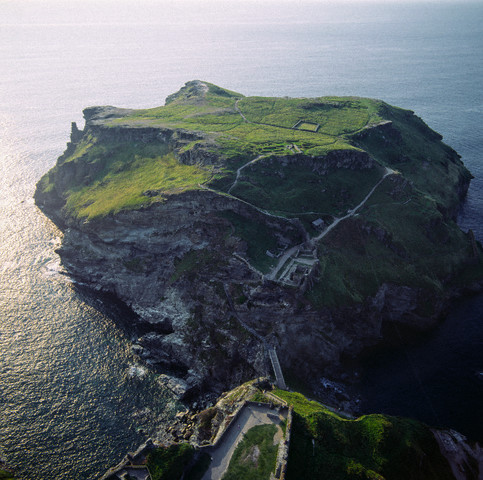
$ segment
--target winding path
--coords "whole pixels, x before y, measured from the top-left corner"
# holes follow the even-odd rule
[[[384,175],[382,177],[374,186],[362,201],[357,206],[350,210],[348,212],[344,217],[337,218],[322,232],[317,236],[312,239],[312,241],[319,241],[331,231],[342,221],[355,215],[365,204],[377,188],[384,180],[388,176],[397,173],[393,170],[386,167]],[[285,252],[280,258],[277,264],[271,272],[266,275],[266,279],[275,280],[278,273],[291,257],[300,249],[302,245],[296,245]]]
[[[235,187],[239,179],[242,170],[246,167],[256,162],[262,158],[263,158],[267,155],[259,155],[259,156],[243,165],[239,168],[237,170],[236,177],[234,182],[229,189],[227,193],[231,194],[232,189]]]
[[[347,212],[343,217],[335,218],[333,222],[323,231],[317,236],[311,240],[316,242],[322,239],[342,221],[355,215],[365,204],[377,188],[384,180],[389,175],[397,174],[398,173],[386,166],[384,175],[381,178],[374,186],[360,203],[355,207]],[[275,218],[286,220],[288,218],[271,213],[266,210],[256,206],[237,197],[231,194],[232,190],[236,187],[243,169],[268,155],[264,155],[260,155],[254,159],[246,163],[237,169],[235,180],[228,190],[228,194],[233,198],[242,202],[250,206],[265,215]],[[279,272],[301,248],[303,244],[299,244],[292,247],[285,252],[279,259],[276,265],[269,274],[265,275],[265,278],[275,281]],[[241,110],[238,105],[240,99],[235,100],[235,108],[246,123],[252,124],[272,126],[268,124],[253,122],[247,119]],[[199,187],[218,193],[217,191],[200,184]],[[301,152],[301,150],[295,145],[292,146]],[[287,127],[279,127],[282,128],[289,128]],[[287,267],[286,271],[290,270]]]
[[[361,202],[344,216],[336,219],[322,232],[318,236],[313,238],[312,241],[318,241],[324,237],[338,225],[342,221],[355,215],[365,204],[372,195],[379,185],[383,182],[385,178],[391,175],[397,175],[398,173],[386,166],[384,175],[380,179]],[[264,156],[262,155],[245,164],[237,170],[237,177],[234,183],[230,188],[228,193],[232,198],[248,205],[263,214],[271,217],[288,221],[287,217],[282,216],[271,213],[266,210],[261,208],[235,196],[230,193],[236,184],[241,170],[250,164],[259,160]],[[279,259],[276,265],[269,274],[265,275],[266,278],[270,280],[275,280],[277,275],[280,270],[293,255],[301,248],[302,244],[299,244],[292,247],[285,252]],[[217,194],[221,193],[202,184],[198,184],[200,188],[211,191]]]
[[[348,212],[345,216],[338,218],[327,227],[323,232],[312,240],[318,241],[324,237],[338,224],[342,221],[350,217],[354,216],[357,212],[367,201],[372,195],[377,188],[384,180],[388,176],[397,173],[391,169],[386,167],[385,173],[382,177],[370,191],[366,196],[357,206],[350,210]]]

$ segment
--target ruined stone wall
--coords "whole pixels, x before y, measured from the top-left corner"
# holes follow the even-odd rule
[[[288,456],[289,452],[291,431],[292,426],[293,410],[293,406],[290,406],[288,412],[286,428],[285,436],[284,440],[280,442],[277,456],[277,460],[276,464],[275,473],[271,475],[271,479],[278,480],[284,480],[285,478],[288,460]]]

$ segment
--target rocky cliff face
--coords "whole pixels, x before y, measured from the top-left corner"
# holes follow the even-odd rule
[[[246,229],[268,231],[281,252],[297,246],[313,251],[311,255],[323,262],[328,250],[338,247],[338,240],[352,244],[355,237],[362,239],[354,248],[376,243],[404,262],[415,261],[412,252],[398,242],[386,227],[363,215],[348,216],[338,234],[346,233],[342,240],[334,234],[324,243],[314,243],[306,225],[297,218],[271,214],[251,203],[205,186],[181,191],[163,192],[162,201],[151,202],[160,194],[159,189],[146,189],[143,194],[147,201],[136,208],[88,219],[74,215],[66,209],[67,193],[91,184],[104,185],[99,178],[112,160],[109,151],[99,150],[95,162],[82,150],[88,139],[95,137],[98,145],[109,144],[152,146],[174,154],[180,163],[211,168],[215,175],[225,160],[213,148],[216,138],[205,133],[166,126],[116,126],[105,122],[124,118],[131,111],[98,107],[85,110],[86,126],[83,132],[73,126],[71,142],[53,170],[42,179],[35,194],[36,202],[65,232],[59,253],[68,272],[77,280],[96,290],[112,293],[132,309],[144,333],[135,346],[136,353],[154,367],[183,378],[188,392],[219,391],[250,377],[268,374],[270,370],[266,354],[266,346],[276,346],[284,370],[308,380],[312,375],[340,375],[342,358],[354,358],[365,348],[383,341],[383,323],[392,322],[420,329],[430,328],[441,314],[448,298],[457,290],[449,287],[432,297],[429,312],[423,309],[428,299],[428,288],[396,282],[390,274],[359,300],[346,305],[317,302],[304,290],[261,273],[250,259],[250,250],[257,246],[247,241]],[[329,172],[344,170],[363,171],[376,168],[375,156],[356,150],[335,150],[322,159],[300,154],[264,158],[264,168],[274,168],[273,161],[282,168],[304,168],[320,179]],[[392,178],[386,191],[390,199],[409,202],[405,196],[415,184],[401,177]],[[455,194],[459,199],[470,181],[463,173],[457,183],[462,189]],[[383,135],[393,135],[387,124],[383,124]],[[315,282],[324,283],[323,274]]]

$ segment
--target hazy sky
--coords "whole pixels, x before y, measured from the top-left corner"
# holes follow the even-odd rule
[[[365,3],[379,4],[383,9],[385,5],[397,3],[415,8],[419,6],[426,9],[435,8],[442,3],[477,3],[482,0],[0,0],[0,24],[34,24],[48,17],[53,24],[108,23],[157,23],[161,24],[178,23],[188,24],[192,22],[209,23],[213,21],[228,23],[260,22],[271,23],[324,21],[327,17],[337,17],[343,22],[345,15],[353,21],[357,21],[357,12],[364,8]],[[80,4],[84,5],[82,9],[76,8]],[[84,8],[90,4],[93,8]]]

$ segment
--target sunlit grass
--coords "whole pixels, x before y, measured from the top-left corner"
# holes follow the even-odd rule
[[[226,480],[269,480],[271,472],[275,469],[276,458],[278,449],[278,445],[274,445],[273,439],[278,427],[274,425],[257,425],[249,430],[245,435],[233,454],[228,469],[221,479]]]
[[[440,452],[439,447],[430,429],[418,421],[377,414],[363,416],[353,420],[342,417],[332,412],[317,402],[309,401],[299,393],[276,390],[276,394],[294,406],[294,416],[286,480],[293,480],[301,478],[344,480],[368,479],[379,480],[444,480],[453,478],[450,466]]]
[[[197,189],[199,184],[207,181],[211,176],[209,171],[196,166],[180,164],[175,158],[173,154],[168,154],[162,157],[145,158],[137,156],[128,169],[117,172],[111,172],[100,180],[93,184],[72,192],[68,198],[66,208],[68,212],[77,217],[85,217],[90,219],[127,209],[134,209],[164,200],[167,195],[178,193],[191,189]],[[148,196],[143,193],[149,190],[158,194]]]
[[[295,153],[287,149],[288,145],[295,144],[310,155],[323,155],[334,149],[352,149],[357,148],[346,139],[346,135],[357,131],[369,124],[381,120],[377,113],[376,101],[365,99],[347,99],[335,97],[314,99],[298,99],[259,97],[246,97],[206,83],[209,88],[204,97],[190,94],[188,89],[184,94],[172,99],[163,107],[137,111],[125,117],[111,121],[111,125],[147,125],[186,129],[210,134],[220,149],[220,153],[228,157],[265,154],[286,155]],[[238,107],[248,121],[245,121],[236,108],[237,100]]]

